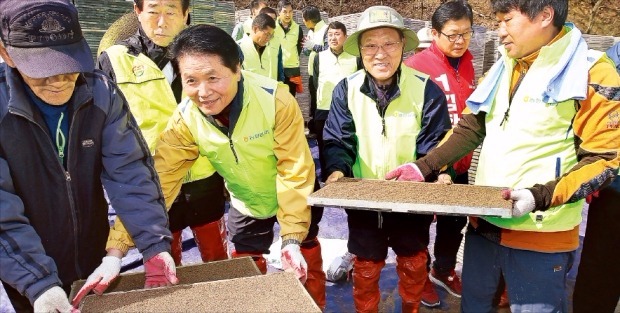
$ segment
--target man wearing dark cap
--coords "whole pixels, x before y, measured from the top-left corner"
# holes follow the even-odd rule
[[[76,8],[66,0],[0,0],[0,55],[6,63],[0,65],[0,227],[0,278],[16,311],[65,312],[73,310],[66,295],[73,281],[88,278],[87,287],[83,289],[78,298],[92,289],[101,294],[119,273],[122,254],[117,248],[105,250],[109,229],[104,187],[112,204],[123,220],[145,260],[146,286],[162,286],[177,282],[174,263],[169,253],[171,235],[168,229],[163,198],[148,149],[121,93],[105,75],[94,70],[94,64],[80,28]]]

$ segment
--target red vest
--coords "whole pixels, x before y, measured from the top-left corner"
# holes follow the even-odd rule
[[[453,127],[458,123],[466,106],[466,100],[474,90],[475,86],[475,75],[473,65],[473,57],[468,49],[461,58],[458,67],[458,71],[453,68],[449,62],[447,57],[440,51],[434,41],[429,48],[411,56],[404,61],[405,65],[430,75],[430,77],[444,92],[446,96],[449,113]],[[471,153],[454,164],[453,166],[457,174],[463,174],[467,172],[471,162]]]

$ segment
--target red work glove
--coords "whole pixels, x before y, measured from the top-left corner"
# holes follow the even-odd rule
[[[413,163],[406,163],[387,173],[385,177],[386,180],[396,179],[398,181],[405,181],[424,182],[424,178],[421,172],[417,166]]]
[[[502,197],[506,200],[513,200],[512,217],[520,217],[531,212],[535,209],[535,200],[533,195],[530,190],[526,189],[510,190],[512,189],[505,189],[501,191]]]
[[[597,192],[594,192],[590,194],[586,197],[586,201],[589,205],[594,199],[595,198],[599,196],[599,191],[595,191]]]
[[[121,269],[121,259],[115,256],[105,256],[102,260],[102,262],[87,279],[85,285],[81,288],[73,299],[71,304],[75,307],[78,307],[83,298],[92,290],[95,294],[100,295],[106,290],[113,280],[117,278]]]
[[[301,252],[299,244],[291,243],[282,247],[281,252],[281,258],[283,270],[288,271],[292,271],[301,282],[303,284],[305,284],[307,277],[307,264]]]
[[[145,288],[150,288],[168,286],[178,284],[179,280],[176,276],[176,269],[174,261],[170,254],[167,252],[161,252],[148,260],[144,263],[146,280],[145,283]]]

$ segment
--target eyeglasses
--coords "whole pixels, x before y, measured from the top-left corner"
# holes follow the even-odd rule
[[[376,54],[379,50],[379,48],[382,48],[387,54],[391,53],[395,51],[400,47],[401,41],[396,41],[398,42],[388,42],[382,45],[372,44],[365,45],[361,47],[362,52],[366,55],[372,55]]]
[[[459,38],[463,38],[465,40],[469,40],[473,36],[474,32],[473,30],[460,34],[456,34],[448,35],[440,31],[440,34],[445,35],[443,36],[447,37],[450,42],[456,42]]]

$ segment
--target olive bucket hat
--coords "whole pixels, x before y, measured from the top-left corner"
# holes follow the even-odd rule
[[[410,51],[416,48],[419,43],[418,37],[414,31],[405,27],[403,17],[392,8],[385,6],[372,6],[365,10],[360,17],[356,31],[347,38],[344,44],[344,51],[355,56],[360,56],[358,41],[359,36],[365,31],[376,28],[387,27],[398,29],[403,32],[405,39],[404,53]]]

